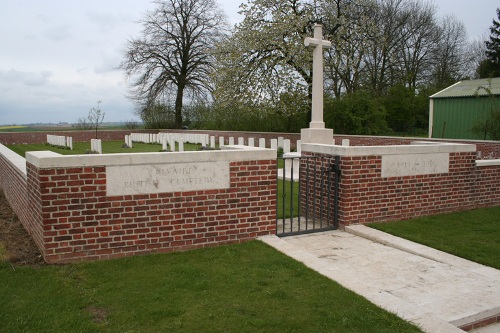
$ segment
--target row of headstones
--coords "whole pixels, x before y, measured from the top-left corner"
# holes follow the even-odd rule
[[[167,151],[169,147],[171,151],[176,151],[176,141],[178,144],[178,151],[184,151],[184,142],[199,144],[203,146],[209,146],[214,149],[216,148],[216,137],[205,134],[194,134],[172,133],[149,134],[147,133],[133,133],[125,136],[125,143],[129,148],[133,148],[133,142],[152,143],[157,143],[162,144],[162,150]],[[283,153],[288,153],[291,151],[290,146],[290,140],[279,137],[276,139],[271,139],[269,148],[274,149],[283,148]],[[228,137],[228,145],[245,145],[245,140],[243,137],[239,137],[236,142],[234,137]],[[266,148],[266,139],[261,137],[258,141],[258,146],[261,148]],[[247,144],[250,147],[255,147],[256,142],[254,138],[249,138]],[[219,147],[225,146],[225,137],[220,136],[218,141]],[[298,153],[300,153],[301,147],[301,142],[299,139],[296,144]]]
[[[47,135],[47,143],[51,145],[63,147],[67,147],[71,150],[73,150],[73,142],[72,137],[59,136],[55,135]]]
[[[209,134],[176,133],[160,133],[156,134],[146,133],[132,133],[125,137],[125,143],[130,147],[132,147],[132,142],[152,143],[163,144],[165,141],[170,142],[187,142],[196,144],[200,144],[203,146],[207,146],[209,139]]]

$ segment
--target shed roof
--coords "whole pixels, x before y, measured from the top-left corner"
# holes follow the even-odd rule
[[[489,92],[494,95],[500,95],[500,76],[495,78],[484,79],[470,80],[466,80],[458,82],[451,86],[429,97],[431,98],[447,98],[460,97],[485,96],[489,95]]]

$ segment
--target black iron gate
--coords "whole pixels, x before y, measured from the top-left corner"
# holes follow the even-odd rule
[[[278,158],[277,205],[276,235],[281,236],[286,236],[338,229],[338,213],[340,170],[339,164],[340,156],[298,156]]]

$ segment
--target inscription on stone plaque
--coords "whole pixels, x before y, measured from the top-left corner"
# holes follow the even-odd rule
[[[167,164],[138,165],[118,166],[111,166],[107,167],[106,175],[107,179],[107,196],[162,193],[212,189],[220,189],[229,188],[230,184],[229,173],[229,162],[224,162],[183,163]]]
[[[391,155],[386,155],[382,156],[382,177],[395,177],[447,173],[449,172],[449,153],[434,153],[430,154],[413,154]]]

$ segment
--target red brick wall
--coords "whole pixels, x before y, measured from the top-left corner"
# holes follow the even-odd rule
[[[32,166],[28,167],[28,177],[33,183],[33,201],[41,204],[41,218],[43,246],[42,251],[46,261],[52,263],[112,258],[142,254],[183,250],[244,241],[261,236],[275,233],[276,203],[276,160],[257,161],[233,162],[230,165],[230,189],[106,197],[106,167],[84,167],[53,169],[37,169]]]
[[[475,175],[476,177],[474,180],[474,193],[473,197],[476,207],[487,207],[496,206],[500,205],[500,166],[483,166],[481,167],[477,167]]]
[[[340,189],[339,202],[339,222],[344,225],[385,221],[394,221],[458,211],[467,210],[479,207],[488,207],[500,205],[500,166],[476,166],[476,153],[472,152],[450,153],[449,173],[444,174],[392,177],[382,178],[382,156],[340,156],[340,163],[341,175],[339,185]],[[306,179],[301,180],[303,195],[314,192],[314,186],[318,187],[318,182],[314,183],[315,172],[311,172],[306,174],[311,179],[309,191],[306,190]],[[303,159],[301,163],[308,163],[310,168],[314,169],[315,160],[309,159]],[[304,152],[305,156],[320,155]],[[307,198],[302,197],[302,206]],[[316,174],[323,172],[319,169]],[[323,177],[324,182],[329,181]]]

